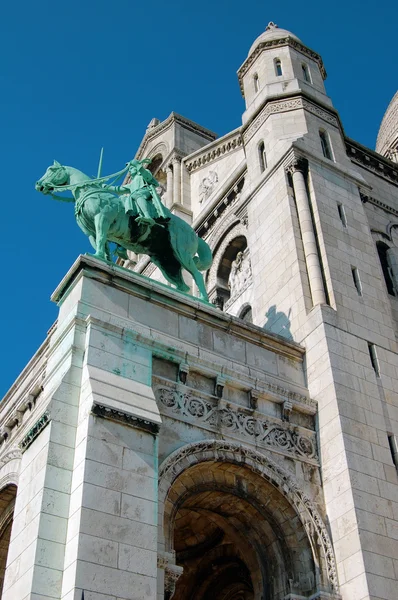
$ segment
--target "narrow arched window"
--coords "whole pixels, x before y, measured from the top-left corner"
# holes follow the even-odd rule
[[[390,271],[387,253],[388,253],[389,247],[388,245],[381,241],[376,242],[376,246],[386,285],[388,294],[393,296],[395,295],[394,290],[394,286]]]
[[[330,160],[333,160],[333,156],[331,147],[329,137],[326,131],[322,130],[319,130],[319,134],[322,150],[324,157]]]
[[[254,88],[255,93],[258,93],[259,89],[260,89],[259,80],[258,74],[256,73],[253,78]]]
[[[250,305],[246,305],[241,312],[239,318],[248,323],[253,323],[252,311],[252,307]]]
[[[266,155],[264,142],[263,141],[259,144],[258,149],[259,158],[260,172],[264,172],[267,167],[267,164]]]
[[[310,72],[308,67],[304,62],[302,65],[302,72],[304,81],[309,82],[307,83],[312,83],[311,80]]]
[[[282,66],[281,61],[279,58],[275,58],[274,61],[275,72],[276,76],[282,76]]]

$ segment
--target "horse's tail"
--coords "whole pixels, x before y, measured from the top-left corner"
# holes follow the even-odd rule
[[[200,271],[205,271],[211,266],[212,262],[212,253],[210,248],[208,244],[204,240],[199,237],[198,239],[198,243],[197,256],[194,257],[194,261],[197,269]]]

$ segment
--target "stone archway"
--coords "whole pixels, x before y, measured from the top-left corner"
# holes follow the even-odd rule
[[[185,569],[175,588],[174,600],[209,600],[272,600],[292,594],[308,597],[337,598],[337,581],[333,551],[326,529],[314,505],[300,490],[292,478],[267,456],[235,443],[212,440],[186,445],[165,460],[160,470],[159,497],[163,520],[165,549],[170,557],[175,553],[176,563]]]
[[[0,599],[2,595],[8,552],[11,536],[13,517],[17,487],[13,484],[8,485],[0,491]]]

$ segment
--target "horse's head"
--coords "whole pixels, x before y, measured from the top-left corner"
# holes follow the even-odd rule
[[[69,176],[66,168],[58,162],[54,160],[54,164],[48,167],[44,175],[36,182],[35,189],[45,194],[52,192],[54,189],[54,187],[67,185],[69,182]]]

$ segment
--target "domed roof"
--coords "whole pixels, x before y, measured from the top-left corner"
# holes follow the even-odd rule
[[[295,35],[287,30],[280,28],[274,23],[270,22],[267,26],[265,30],[254,42],[251,47],[248,54],[249,57],[252,53],[260,43],[270,41],[276,40],[288,37],[290,37],[299,42],[302,43],[300,39]]]
[[[386,157],[397,161],[398,151],[398,91],[397,91],[391,101],[385,113],[379,131],[376,144],[376,151]]]

